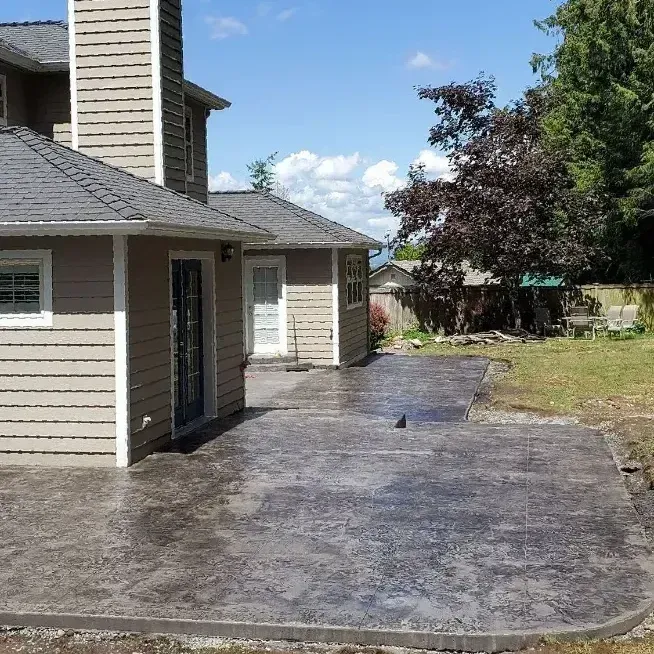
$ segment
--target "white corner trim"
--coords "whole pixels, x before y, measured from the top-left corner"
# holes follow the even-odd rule
[[[76,30],[74,0],[68,0],[68,26],[69,42],[70,96],[71,117],[72,149],[79,150],[79,128],[78,105],[77,63],[76,60]]]
[[[333,363],[336,367],[340,365],[340,341],[339,316],[339,249],[333,248],[331,252],[332,264],[332,331],[333,353]]]
[[[150,0],[150,26],[153,105],[154,152],[155,166],[155,183],[164,186],[164,180],[163,123],[162,89],[161,45],[160,24],[160,0]]]
[[[122,468],[128,467],[131,462],[130,431],[130,376],[128,338],[128,248],[126,236],[119,235],[113,237],[114,289],[114,322],[115,344],[115,398],[116,420],[115,428],[116,440],[116,466]]]
[[[53,267],[51,250],[9,250],[0,252],[0,262],[29,262],[38,263],[40,272],[40,291],[41,309],[39,313],[10,314],[0,314],[0,328],[29,328],[34,327],[49,328],[53,327]]]

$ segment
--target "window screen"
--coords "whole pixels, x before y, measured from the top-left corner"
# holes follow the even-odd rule
[[[41,312],[41,271],[39,263],[29,262],[0,262],[0,314],[32,314]]]

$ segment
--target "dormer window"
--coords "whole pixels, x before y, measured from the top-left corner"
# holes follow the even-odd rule
[[[186,172],[186,177],[187,181],[194,181],[194,162],[193,139],[193,120],[192,109],[189,107],[185,107],[185,119],[184,123],[185,127],[185,150]]]
[[[7,89],[6,76],[0,74],[0,127],[7,127]]]

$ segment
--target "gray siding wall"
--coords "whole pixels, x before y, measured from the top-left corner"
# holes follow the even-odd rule
[[[184,143],[184,114],[183,69],[182,18],[180,0],[160,0],[161,71],[162,75],[162,104],[164,131],[164,156],[165,186],[186,194],[185,150]]]
[[[28,125],[29,121],[28,108],[26,96],[26,76],[14,68],[0,64],[0,75],[5,76],[7,83],[7,126]]]
[[[346,365],[368,354],[368,289],[369,263],[367,250],[341,250],[339,254],[339,326],[340,358],[341,365]],[[347,288],[346,259],[349,254],[362,255],[364,265],[364,286],[363,295],[364,299],[363,306],[347,309]]]
[[[312,363],[317,366],[333,366],[333,351],[332,330],[333,326],[331,249],[289,249],[287,250],[254,250],[246,252],[246,256],[286,256],[288,354],[296,357],[300,363]]]
[[[0,328],[0,464],[115,465],[115,424],[113,250],[111,237],[0,237],[0,250],[17,249],[50,249],[53,257],[53,328]]]
[[[26,80],[27,87],[26,92],[29,109],[29,127],[46,136],[71,148],[72,142],[70,97],[70,80],[68,74],[49,74],[45,75],[31,76]]]
[[[216,412],[219,417],[231,414],[244,408],[245,396],[244,377],[240,367],[243,360],[243,325],[240,254],[237,243],[232,244],[237,248],[233,261],[222,263],[220,254],[221,242],[149,237],[130,237],[128,241],[129,261],[129,319],[131,436],[132,460],[136,462],[170,442],[172,429],[171,408],[170,280],[169,275],[169,251],[214,251],[216,266],[216,345],[217,375]],[[152,419],[148,427],[142,428],[145,415]]]
[[[75,0],[75,17],[78,101],[79,141],[81,151],[153,181],[155,174],[152,71],[151,58],[151,33],[149,0]]]
[[[208,202],[208,170],[207,147],[207,119],[205,113],[205,107],[191,100],[187,96],[186,101],[186,106],[192,110],[193,124],[194,180],[187,182],[187,192],[189,196],[204,203]]]

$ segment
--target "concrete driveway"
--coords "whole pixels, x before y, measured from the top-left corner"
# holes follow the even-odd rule
[[[155,455],[128,471],[0,468],[0,623],[348,642],[494,651],[515,648],[546,633],[573,632],[599,635],[623,631],[637,623],[650,608],[651,567],[649,550],[606,444],[597,432],[575,427],[471,424],[461,421],[485,367],[485,361],[393,357],[353,371],[314,373],[276,373],[276,379],[253,375],[249,380],[253,407],[242,417],[210,426],[173,452]],[[365,402],[366,393],[386,374],[408,403]],[[407,429],[394,429],[398,411],[407,406]],[[346,402],[349,411],[333,410]]]

